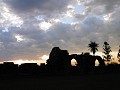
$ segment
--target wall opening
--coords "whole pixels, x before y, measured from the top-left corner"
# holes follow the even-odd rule
[[[99,66],[99,61],[97,59],[95,62],[95,66]]]
[[[71,62],[71,66],[77,66],[77,61],[74,59],[72,59]]]

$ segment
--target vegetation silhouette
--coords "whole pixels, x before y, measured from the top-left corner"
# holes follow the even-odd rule
[[[119,48],[117,56],[119,63],[120,61],[120,46],[119,44]]]
[[[99,47],[97,43],[92,41],[91,40],[90,44],[88,44],[89,49],[93,54],[94,56],[97,50],[98,52],[98,47]]]
[[[104,51],[102,52],[106,55],[103,55],[104,60],[108,61],[108,63],[111,59],[112,55],[109,53],[112,52],[110,45],[106,42],[104,42],[103,49]]]

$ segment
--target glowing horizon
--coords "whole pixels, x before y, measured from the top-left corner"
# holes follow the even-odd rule
[[[46,65],[46,60],[50,57],[47,55],[43,55],[43,56],[38,59],[40,60],[29,60],[25,59],[27,60],[22,59],[14,60],[4,61],[0,62],[0,63],[7,62],[14,62],[14,64],[16,64],[20,65],[24,63],[37,63],[39,66],[41,63],[45,63]],[[111,62],[114,62],[119,64],[117,57],[117,52],[111,52],[112,57],[113,56],[111,60]],[[76,66],[77,63],[75,59],[72,59],[71,61],[71,65],[74,66]],[[103,57],[103,53],[101,52],[96,52],[95,56],[96,55],[98,55],[102,57],[103,59],[102,55]],[[96,66],[98,65],[98,61],[95,62]],[[80,53],[75,53],[78,54],[82,54]],[[91,53],[90,53],[91,55],[93,54]],[[71,55],[70,53],[69,55]],[[73,54],[73,53],[72,52],[72,54]]]

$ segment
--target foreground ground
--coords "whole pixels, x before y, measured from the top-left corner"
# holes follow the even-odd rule
[[[33,76],[29,77],[11,77],[7,78],[3,77],[0,77],[0,90],[120,90],[120,74],[101,74],[97,75],[86,75],[74,76],[76,75],[72,76],[44,76],[34,77],[36,76],[32,77]]]

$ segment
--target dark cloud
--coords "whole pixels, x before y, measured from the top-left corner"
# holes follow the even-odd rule
[[[67,6],[68,5],[71,3],[72,3],[73,0],[58,0],[60,1],[56,0],[6,0],[4,1],[8,6],[9,7],[10,7],[12,11],[19,15],[23,15],[23,18],[24,17],[26,17],[33,16],[37,14],[40,14],[51,17],[54,16],[58,16],[59,14],[64,12],[65,10],[66,12]],[[24,16],[25,15],[26,15],[28,16]]]

